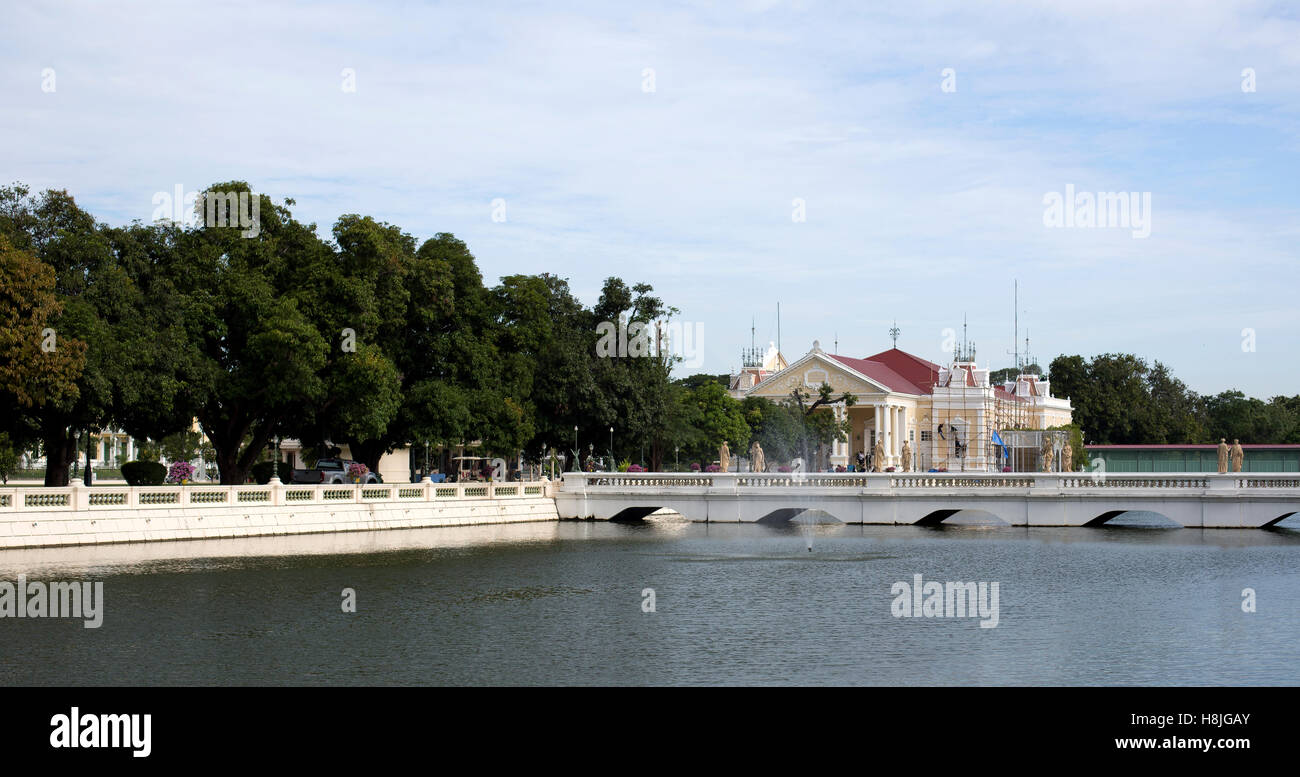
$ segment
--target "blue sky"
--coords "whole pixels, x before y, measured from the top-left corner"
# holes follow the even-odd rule
[[[530,3],[40,3],[7,9],[0,33],[0,179],[69,190],[87,208],[112,224],[152,218],[154,193],[242,178],[327,232],[341,213],[360,212],[399,225],[421,239],[445,230],[467,241],[489,283],[509,273],[557,272],[590,304],[607,275],[645,282],[703,331],[704,372],[735,369],[755,318],[759,343],[776,338],[776,303],[781,302],[783,350],[793,360],[816,340],[858,357],[888,348],[890,323],[898,320],[900,347],[942,363],[945,327],[960,330],[964,313],[981,362],[995,368],[1012,363],[1012,279],[1020,279],[1021,336],[1044,362],[1060,353],[1131,352],[1166,363],[1195,390],[1208,394],[1235,387],[1255,396],[1299,393],[1300,255],[1300,21],[1294,5],[1253,2],[1095,2],[545,4]],[[1150,192],[1151,236],[1141,240],[1124,228],[1047,228],[1043,198],[1069,185],[1079,192]],[[506,222],[492,221],[492,200],[505,200]],[[955,70],[955,92],[941,89],[944,68]],[[792,221],[793,200],[804,201],[807,221]],[[1245,68],[1255,71],[1255,92],[1242,91]],[[345,67],[355,71],[355,92],[342,89]],[[1255,350],[1242,350],[1245,329],[1254,330]]]

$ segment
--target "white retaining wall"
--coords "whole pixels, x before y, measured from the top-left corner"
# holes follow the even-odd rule
[[[104,487],[85,487],[75,480],[69,488],[0,488],[0,548],[7,548],[373,530],[559,520],[550,484],[545,482],[437,484],[433,483],[325,486],[320,485]]]

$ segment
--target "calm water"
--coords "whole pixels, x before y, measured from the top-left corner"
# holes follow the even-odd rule
[[[85,630],[79,620],[0,620],[0,684],[203,684],[1288,684],[1300,681],[1300,530],[1194,530],[1150,528],[1038,529],[968,526],[936,528],[833,526],[773,528],[654,520],[641,525],[572,522],[87,548],[0,552],[0,579],[103,580],[106,604],[103,627]],[[1000,623],[983,630],[976,619],[894,618],[890,585],[919,573],[927,580],[999,582]],[[340,611],[342,589],[355,588],[358,612]],[[1257,613],[1242,612],[1242,588],[1257,592]],[[642,612],[644,588],[654,588],[656,612]]]

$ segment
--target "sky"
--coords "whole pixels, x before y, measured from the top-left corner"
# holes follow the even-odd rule
[[[648,283],[701,338],[693,372],[727,372],[739,368],[742,348],[778,339],[791,362],[813,346],[859,358],[891,347],[889,328],[897,321],[898,347],[943,364],[965,325],[981,366],[1011,367],[1017,345],[1012,282],[1019,282],[1019,339],[1044,366],[1058,354],[1130,353],[1162,362],[1198,393],[1236,389],[1258,397],[1300,393],[1300,184],[1300,13],[1296,4],[1257,2],[908,2],[467,3],[69,2],[8,5],[0,31],[0,182],[66,190],[104,222],[154,219],[158,193],[194,192],[220,181],[245,180],[326,236],[339,216],[355,212],[397,225],[421,241],[443,231],[467,241],[489,285],[505,274],[550,272],[568,278],[576,295],[591,305],[607,276]],[[1117,192],[1129,192],[1143,223],[1087,225],[1086,201]]]

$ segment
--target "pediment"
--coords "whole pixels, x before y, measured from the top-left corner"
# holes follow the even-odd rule
[[[889,393],[889,389],[823,354],[814,352],[807,355],[780,372],[769,376],[747,392],[746,396],[759,396],[775,399],[787,398],[797,387],[813,392],[817,391],[823,382],[829,383],[836,393],[848,392],[856,394]]]

